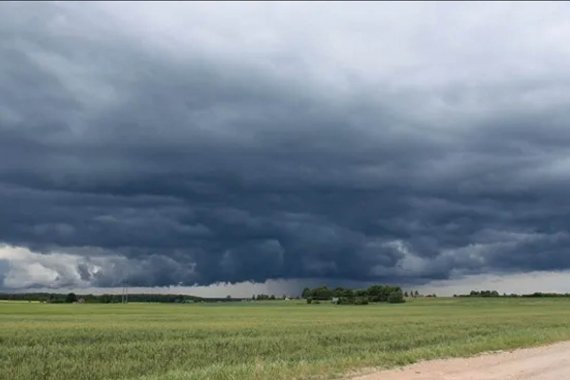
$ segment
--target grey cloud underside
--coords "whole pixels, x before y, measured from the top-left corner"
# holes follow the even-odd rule
[[[114,286],[124,282],[139,286],[266,280],[270,278],[323,278],[368,281],[421,282],[457,275],[507,271],[570,269],[569,242],[570,122],[570,75],[565,68],[570,54],[561,53],[551,62],[538,54],[527,72],[509,74],[509,63],[498,62],[496,67],[448,51],[449,57],[434,57],[437,64],[459,57],[467,67],[454,67],[457,80],[424,81],[435,75],[430,64],[419,64],[391,80],[378,75],[371,83],[338,64],[338,82],[348,79],[349,86],[326,81],[312,71],[319,54],[305,48],[225,57],[190,42],[179,55],[118,29],[116,23],[92,21],[110,16],[99,8],[49,4],[18,6],[7,4],[0,9],[0,242],[43,252],[62,252],[86,258],[76,265],[81,279],[95,286]],[[462,81],[477,66],[484,66],[481,76]],[[500,80],[486,80],[498,71],[506,75]],[[372,29],[369,39],[382,38]],[[200,25],[211,32],[217,25]],[[188,41],[201,36],[189,32]],[[90,270],[93,259],[100,270]]]

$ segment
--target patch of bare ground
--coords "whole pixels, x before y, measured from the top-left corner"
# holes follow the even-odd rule
[[[365,375],[349,378],[353,380],[561,380],[570,379],[570,342],[564,342],[551,345],[533,348],[521,349],[509,352],[491,353],[483,354],[475,357],[425,361],[401,368],[381,371]]]

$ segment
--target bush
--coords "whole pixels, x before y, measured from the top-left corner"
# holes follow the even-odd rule
[[[388,297],[388,302],[393,304],[398,303],[403,303],[405,302],[403,294],[401,290],[398,290],[391,292]]]
[[[367,305],[369,303],[368,298],[369,297],[358,297],[354,298],[354,304],[357,305]]]
[[[342,305],[367,305],[369,302],[368,297],[340,297],[338,300],[337,304]]]
[[[354,304],[354,298],[352,297],[339,297],[338,302],[339,306],[340,305]]]

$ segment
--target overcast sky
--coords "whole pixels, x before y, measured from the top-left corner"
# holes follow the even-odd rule
[[[238,294],[260,286],[289,292],[299,284],[360,284],[384,282],[448,291],[478,284],[472,279],[502,279],[502,291],[524,289],[531,281],[550,290],[570,290],[570,125],[570,3],[4,3],[0,7],[0,289],[98,289],[128,286],[142,288],[240,283]]]

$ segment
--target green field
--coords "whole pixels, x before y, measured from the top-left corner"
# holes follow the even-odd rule
[[[74,304],[0,303],[0,378],[8,380],[36,380],[51,379],[74,380],[125,379],[165,380],[176,379],[270,379],[333,378],[359,368],[401,365],[428,358],[472,355],[477,352],[534,345],[570,339],[570,299],[420,299],[398,305],[382,304],[362,306],[309,305],[291,301],[277,301],[265,303],[175,304]]]

